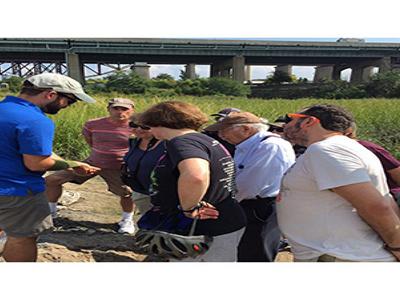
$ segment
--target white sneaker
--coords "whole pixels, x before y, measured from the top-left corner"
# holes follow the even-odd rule
[[[5,233],[6,232],[2,232],[0,235],[0,255],[2,255],[5,245],[6,241],[7,241],[7,237]]]
[[[133,220],[122,220],[118,223],[120,227],[118,231],[119,233],[123,233],[134,234],[138,229],[136,225]]]

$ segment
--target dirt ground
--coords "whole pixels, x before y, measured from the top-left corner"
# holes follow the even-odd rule
[[[59,217],[54,221],[55,229],[52,233],[41,236],[38,242],[39,251],[38,256],[38,262],[136,262],[157,261],[156,259],[137,254],[131,251],[133,239],[131,235],[117,233],[118,226],[117,223],[120,219],[120,213],[119,198],[111,193],[107,191],[105,182],[99,177],[97,177],[81,185],[69,184],[64,185],[65,190],[79,192],[80,196],[77,202],[70,204],[60,201],[65,206],[59,206]],[[277,261],[282,262],[293,261],[290,252],[281,252],[278,256]]]

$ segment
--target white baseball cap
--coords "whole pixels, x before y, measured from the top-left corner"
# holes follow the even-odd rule
[[[26,79],[28,81],[36,87],[39,88],[51,89],[57,92],[63,93],[72,94],[77,98],[82,101],[89,103],[94,103],[97,101],[85,93],[81,84],[77,81],[67,76],[55,73],[43,73],[36,75],[32,76]]]

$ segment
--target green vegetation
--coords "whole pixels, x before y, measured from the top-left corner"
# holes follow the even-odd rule
[[[375,75],[362,89],[358,86],[351,85],[346,82],[333,82],[317,88],[317,98],[306,98],[303,93],[303,98],[296,100],[281,99],[267,100],[246,98],[250,91],[248,86],[226,78],[204,78],[180,80],[176,81],[167,74],[160,75],[156,78],[151,80],[144,79],[131,72],[127,74],[121,72],[112,75],[106,79],[90,80],[85,87],[87,91],[97,99],[98,103],[91,105],[78,103],[54,116],[57,128],[55,139],[55,153],[70,159],[83,159],[89,154],[89,150],[81,135],[82,126],[87,120],[107,115],[106,105],[109,98],[122,96],[135,99],[137,111],[141,111],[158,102],[172,99],[191,102],[197,105],[207,114],[214,113],[225,107],[236,107],[256,114],[272,120],[283,114],[296,111],[308,105],[327,102],[343,106],[352,111],[355,116],[358,127],[358,134],[360,139],[367,139],[382,145],[400,159],[400,72],[389,72]],[[0,91],[1,98],[7,93],[16,94],[22,80],[13,76],[6,80],[10,88]],[[349,98],[353,99],[343,100],[328,100],[320,98]],[[380,98],[366,99],[367,93]]]
[[[339,99],[348,99],[377,98],[400,98],[400,71],[393,71],[381,73],[377,73],[373,75],[369,82],[356,84],[341,80],[326,80],[316,83],[309,83],[303,79],[297,80],[285,73],[278,71],[267,78],[263,85],[252,88],[252,97],[266,98],[269,99],[280,97],[291,99],[310,98]]]
[[[205,113],[210,114],[214,113],[225,107],[235,107],[252,112],[273,121],[280,115],[296,111],[306,106],[318,103],[330,103],[340,105],[347,108],[354,114],[358,127],[358,134],[360,139],[367,139],[382,145],[393,153],[400,160],[400,117],[400,99],[394,99],[334,100],[304,99],[290,101],[282,99],[273,100],[249,99],[234,97],[211,96],[203,97],[169,97],[165,98],[155,97],[140,97],[132,95],[127,97],[135,100],[137,111],[142,111],[151,105],[162,101],[174,99],[193,103],[199,106]],[[80,133],[84,122],[90,119],[107,115],[106,106],[109,97],[118,96],[117,94],[99,94],[94,96],[99,102],[90,106],[81,102],[61,112],[53,118],[56,122],[57,130],[55,140],[55,152],[67,158],[74,159],[82,159],[89,154],[89,150]]]

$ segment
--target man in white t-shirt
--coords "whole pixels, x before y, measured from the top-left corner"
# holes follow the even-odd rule
[[[296,114],[287,114],[291,121],[286,124],[284,131],[286,138],[292,142],[308,147],[305,153],[299,157],[295,165],[287,171],[283,179],[277,203],[278,222],[281,230],[291,245],[295,261],[394,261],[400,258],[400,222],[398,208],[390,194],[382,166],[378,158],[360,144],[342,134],[354,120],[351,114],[340,107],[329,105],[313,105]]]

